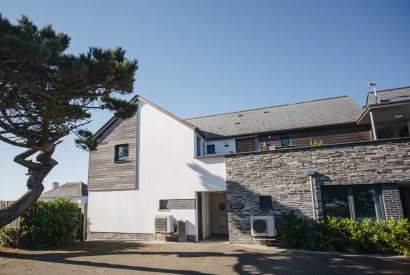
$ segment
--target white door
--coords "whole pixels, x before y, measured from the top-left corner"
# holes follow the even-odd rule
[[[211,197],[212,211],[212,233],[215,234],[228,234],[228,227],[227,206],[227,197],[226,193],[213,193]]]

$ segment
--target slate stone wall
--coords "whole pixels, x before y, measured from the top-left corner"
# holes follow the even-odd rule
[[[250,231],[250,216],[272,214],[279,223],[281,214],[292,210],[298,215],[316,219],[323,218],[320,190],[321,186],[330,185],[380,184],[382,192],[386,217],[402,218],[403,214],[398,187],[398,183],[410,182],[410,138],[403,139],[376,141],[329,146],[284,149],[272,151],[231,155],[226,157],[228,205],[243,203],[243,209],[228,209],[229,234],[231,242],[252,242]],[[260,194],[272,196],[273,206],[271,210],[259,210],[259,198]],[[313,190],[314,210],[313,210],[310,178],[307,173],[311,169],[317,172],[312,180]]]
[[[165,209],[195,209],[196,207],[196,200],[194,199],[168,199],[167,202],[167,208]]]

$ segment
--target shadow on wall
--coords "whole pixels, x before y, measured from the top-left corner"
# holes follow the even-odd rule
[[[308,216],[311,212],[311,194],[302,193],[303,199],[296,193],[288,192],[288,190],[276,190],[287,195],[279,197],[275,196],[275,189],[271,187],[269,189],[255,191],[243,184],[232,181],[225,182],[224,178],[213,174],[199,165],[194,163],[189,163],[188,166],[200,175],[202,185],[209,190],[226,190],[220,187],[226,185],[228,204],[228,217],[230,241],[252,242],[251,231],[250,217],[260,215],[273,215],[277,224],[281,222],[281,217],[283,213],[289,213],[292,211],[300,217]],[[272,209],[261,209],[260,204],[260,195],[272,196]],[[243,204],[243,209],[231,209],[231,204]],[[296,202],[292,206],[281,203],[281,199],[287,201],[292,200]],[[211,158],[209,164],[219,164],[217,160]],[[298,202],[305,207],[299,207]],[[331,180],[328,176],[326,179]],[[253,188],[255,187],[250,184]]]
[[[303,217],[307,216],[304,210],[299,207],[286,205],[283,204],[273,197],[272,191],[266,192],[267,191],[256,192],[247,187],[236,182],[228,181],[227,184],[227,195],[229,207],[228,210],[229,236],[230,241],[235,242],[252,242],[251,229],[251,224],[250,220],[251,216],[274,216],[276,225],[276,228],[281,222],[281,218],[282,214],[291,212],[292,211],[299,217]],[[261,209],[260,204],[260,196],[272,196],[272,208],[268,209]],[[243,209],[231,209],[230,204],[243,204]],[[292,197],[292,194],[288,195]]]
[[[201,166],[195,163],[188,163],[187,165],[193,170],[197,173],[198,173],[201,180],[201,183],[207,191],[222,191],[226,190],[226,179],[218,175],[211,173],[207,170]],[[210,165],[217,165],[221,163],[221,161],[217,159],[215,158],[211,158],[207,159],[201,160],[203,163]],[[225,161],[223,160],[222,160],[223,163]]]

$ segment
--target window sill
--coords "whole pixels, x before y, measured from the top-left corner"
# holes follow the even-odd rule
[[[126,160],[120,161],[122,160],[117,160],[113,162],[116,163],[123,163],[132,162],[130,160]]]

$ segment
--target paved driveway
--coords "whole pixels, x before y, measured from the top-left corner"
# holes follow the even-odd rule
[[[40,250],[30,251],[7,249],[0,249],[0,274],[56,274],[60,275],[77,273],[78,274],[129,274],[133,273],[178,274],[410,274],[410,259],[398,257],[359,256],[304,252],[278,249],[263,249],[218,243],[205,243],[197,244],[187,243],[147,244],[131,242],[105,242],[91,241],[72,245],[63,249],[55,250]]]

